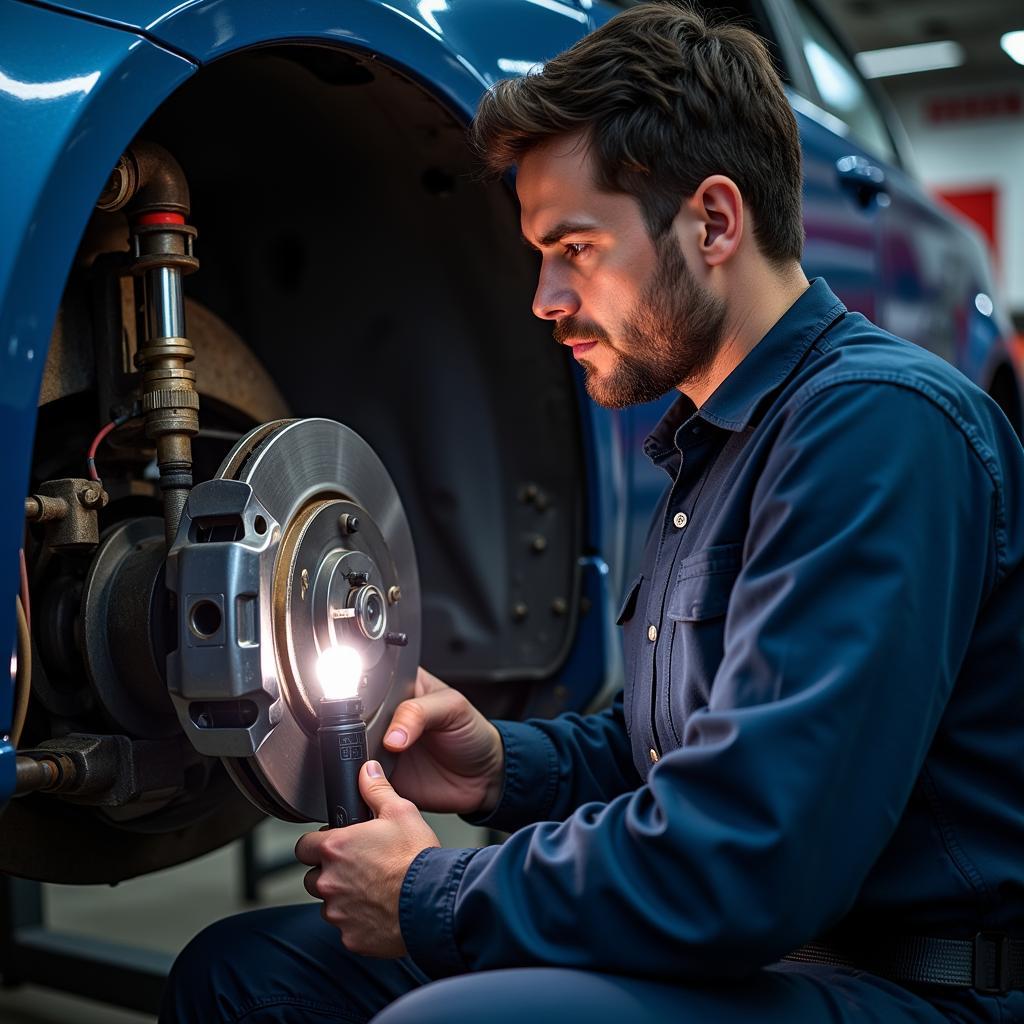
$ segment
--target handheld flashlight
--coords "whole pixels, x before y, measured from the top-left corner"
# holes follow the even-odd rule
[[[325,789],[328,826],[334,828],[369,820],[373,817],[361,796],[358,779],[361,766],[367,760],[366,727],[362,717],[363,705],[357,691],[363,674],[363,661],[358,651],[349,646],[330,646],[321,651],[317,666],[317,672],[323,692],[318,711],[319,724],[318,735]]]

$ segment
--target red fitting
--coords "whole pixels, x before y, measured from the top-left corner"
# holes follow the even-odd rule
[[[184,215],[176,212],[164,211],[142,213],[136,217],[135,222],[138,226],[166,224],[185,224],[185,219]]]

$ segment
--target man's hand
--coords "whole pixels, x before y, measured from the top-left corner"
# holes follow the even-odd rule
[[[399,754],[393,776],[394,787],[423,810],[469,814],[490,812],[498,803],[504,779],[504,748],[499,732],[462,694],[420,668],[415,685],[414,697],[399,704],[384,737],[384,747]]]
[[[365,763],[359,777],[360,790],[376,820],[302,835],[295,846],[295,855],[300,862],[312,866],[303,883],[309,894],[324,901],[321,910],[323,918],[340,929],[342,942],[348,950],[362,955],[386,958],[403,956],[406,951],[399,924],[399,893],[409,865],[424,848],[441,846],[435,834],[422,817],[414,804],[395,793],[376,760]]]

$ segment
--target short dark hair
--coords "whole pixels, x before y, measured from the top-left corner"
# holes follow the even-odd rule
[[[483,98],[472,126],[472,142],[490,170],[500,173],[516,163],[531,149],[560,135],[584,131],[594,154],[598,188],[634,195],[641,207],[650,235],[657,240],[667,231],[682,204],[710,174],[725,174],[737,184],[753,217],[755,238],[765,256],[777,264],[800,259],[803,244],[801,151],[796,121],[764,41],[737,23],[713,22],[687,4],[662,0],[624,11],[531,74],[497,83]]]

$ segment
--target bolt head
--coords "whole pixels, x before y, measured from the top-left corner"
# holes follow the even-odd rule
[[[85,508],[92,509],[102,507],[105,503],[106,494],[103,490],[97,487],[86,487],[78,492],[78,499]]]
[[[342,513],[339,517],[338,522],[338,526],[341,532],[345,535],[349,535],[358,532],[360,525],[358,517],[348,513]]]
[[[393,605],[398,603],[401,598],[401,590],[399,586],[395,585],[388,588],[387,596],[389,603]]]

